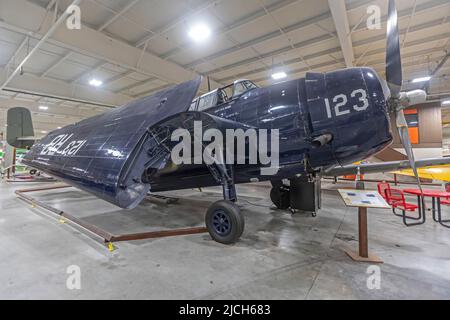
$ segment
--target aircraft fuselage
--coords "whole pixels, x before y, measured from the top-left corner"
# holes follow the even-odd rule
[[[355,68],[326,73],[310,73],[304,78],[280,83],[264,88],[254,89],[233,100],[204,111],[212,115],[261,129],[278,129],[280,133],[280,169],[275,176],[261,176],[258,165],[235,165],[235,183],[285,179],[300,174],[305,174],[308,169],[315,170],[353,163],[370,157],[388,146],[392,141],[390,119],[386,103],[387,92],[375,71],[369,68]],[[165,191],[174,189],[204,187],[217,185],[206,166],[198,165],[169,166],[156,174],[150,182],[153,191]],[[330,134],[333,140],[322,146],[313,145],[314,138]],[[305,160],[309,167],[305,168]]]
[[[175,143],[168,145],[171,133],[196,117],[205,120],[204,127],[250,127],[260,129],[279,130],[279,168],[275,176],[262,175],[261,164],[233,164],[233,183],[241,183],[289,178],[316,170],[344,165],[370,157],[392,143],[392,137],[386,99],[388,94],[383,83],[371,68],[355,68],[326,73],[308,73],[306,78],[280,83],[264,88],[255,88],[225,103],[206,110],[189,110],[200,85],[200,79],[181,84],[100,115],[52,132],[34,145],[23,161],[26,165],[38,169],[120,207],[130,209],[138,205],[150,190],[152,192],[219,185],[220,179],[214,178],[207,165],[173,164],[169,152]],[[162,137],[156,138],[156,132],[162,133]]]

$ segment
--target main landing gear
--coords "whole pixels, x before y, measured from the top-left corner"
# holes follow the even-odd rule
[[[205,223],[208,231],[213,240],[226,245],[230,245],[236,243],[242,235],[245,227],[245,219],[239,207],[234,203],[237,201],[236,190],[233,177],[233,166],[215,165],[209,168],[216,180],[222,184],[224,200],[219,201],[210,206],[205,217]]]

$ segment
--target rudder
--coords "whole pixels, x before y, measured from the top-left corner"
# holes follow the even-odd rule
[[[31,116],[31,112],[27,109],[22,107],[17,107],[8,110],[7,115],[7,122],[6,139],[8,144],[16,148],[27,149],[31,148],[35,141],[34,134],[34,130]]]

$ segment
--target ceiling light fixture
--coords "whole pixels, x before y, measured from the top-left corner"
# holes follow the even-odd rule
[[[89,83],[92,86],[96,87],[100,87],[103,83],[102,81],[94,78],[90,80]]]
[[[49,132],[45,131],[41,131],[42,134],[47,134]]]
[[[211,35],[211,31],[209,27],[207,25],[203,24],[197,24],[190,29],[188,33],[189,37],[195,41],[196,42],[202,42],[209,38]]]
[[[39,106],[39,109],[45,111],[49,109],[48,106]]]
[[[417,83],[426,82],[430,80],[432,78],[428,76],[427,77],[423,77],[417,78],[412,81],[412,83]]]
[[[442,104],[443,106],[450,105],[450,100],[446,100],[442,101]]]
[[[284,72],[278,72],[273,74],[272,73],[272,78],[275,80],[279,80],[283,79],[287,77],[287,74]]]

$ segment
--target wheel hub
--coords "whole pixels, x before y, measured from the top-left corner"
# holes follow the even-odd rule
[[[224,236],[225,236],[230,233],[231,229],[231,223],[230,219],[226,213],[222,210],[219,210],[214,213],[213,220],[213,226],[215,230],[219,235]]]

